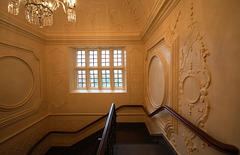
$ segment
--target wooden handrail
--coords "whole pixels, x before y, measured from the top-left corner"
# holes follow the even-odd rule
[[[193,132],[197,135],[205,142],[210,146],[224,153],[231,154],[238,154],[239,150],[236,146],[223,143],[215,139],[199,128],[184,118],[168,106],[162,106],[157,109],[151,113],[148,112],[146,108],[142,105],[123,105],[116,108],[115,112],[123,108],[130,107],[134,108],[139,107],[137,108],[142,108],[148,117],[151,117],[155,115],[164,110],[165,110],[175,118],[187,127]],[[109,113],[107,113],[91,123],[77,131],[52,131],[48,133],[35,144],[30,150],[28,154],[30,155],[33,151],[36,146],[40,144],[48,135],[56,133],[61,134],[75,134],[80,132],[86,129],[94,124],[99,121],[103,119],[109,115]]]
[[[113,122],[114,124],[115,122],[114,118],[115,119],[116,119],[115,114],[116,116],[115,109],[115,104],[113,103],[110,110],[106,124],[102,135],[101,141],[98,148],[97,153],[97,155],[104,155],[104,154],[106,150],[106,148],[105,150],[107,144],[108,138],[110,132],[110,128]]]
[[[45,139],[51,134],[75,134],[79,133],[84,130],[96,123],[101,120],[108,116],[108,113],[102,116],[96,120],[92,122],[84,127],[76,131],[51,131],[49,132],[33,145],[33,148],[32,146],[28,153],[28,155],[31,155],[34,149]]]
[[[162,106],[153,112],[149,114],[150,113],[146,114],[150,117],[154,116],[155,115],[159,112],[165,110],[167,110],[169,114],[170,114],[179,121],[187,127],[198,136],[205,142],[210,146],[224,153],[231,154],[238,154],[239,150],[236,146],[223,143],[215,139],[199,128],[193,124],[189,121],[184,118],[172,109],[170,107],[166,106]],[[145,109],[144,111],[147,112],[145,108],[146,107],[141,107]]]

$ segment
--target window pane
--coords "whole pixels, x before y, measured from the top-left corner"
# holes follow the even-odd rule
[[[85,51],[77,51],[77,66],[80,67],[85,67]]]
[[[110,70],[102,70],[102,87],[106,88],[110,88]]]
[[[99,87],[98,86],[98,70],[90,70],[90,87],[95,88]]]
[[[86,88],[86,71],[84,70],[78,70],[77,74],[78,72],[78,81],[77,79],[78,83],[78,87],[81,88]]]
[[[94,88],[96,89],[101,88],[110,89],[112,90],[125,87],[123,84],[125,79],[123,76],[123,72],[124,68],[126,65],[126,51],[124,51],[120,49],[112,49],[114,50],[100,48],[100,50],[92,49],[80,49],[76,51],[76,58],[75,58],[77,77],[75,77],[77,81],[77,88],[87,88],[85,89]]]
[[[110,58],[110,54],[109,50],[102,50],[101,53],[101,60],[102,64],[101,62],[102,66],[109,66]]]
[[[91,51],[90,49],[89,54],[89,63],[90,61],[89,66],[92,67],[96,67],[97,65],[98,58],[97,57],[97,51]]]
[[[113,54],[114,60],[113,58],[114,62],[114,66],[122,66],[122,50],[114,50]]]
[[[122,83],[123,85],[122,80],[122,70],[114,70],[114,86],[117,87],[122,87]]]

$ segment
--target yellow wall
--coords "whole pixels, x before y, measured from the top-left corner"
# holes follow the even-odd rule
[[[9,19],[3,11],[0,15],[1,22],[0,27],[0,75],[1,79],[0,86],[1,87],[0,92],[1,96],[0,107],[0,154],[14,154],[18,153],[22,154],[27,152],[29,147],[45,134],[48,132],[48,127],[45,120],[41,121],[48,113],[48,108],[46,100],[46,91],[45,68],[45,50],[44,41],[41,37],[37,36],[38,32],[24,28],[17,28],[22,23],[18,23],[10,18]],[[40,121],[37,125],[34,124]]]
[[[79,129],[107,112],[114,101],[118,106],[126,104],[144,104],[151,111],[162,105],[170,106],[196,125],[220,141],[240,147],[240,136],[238,131],[240,124],[238,120],[240,107],[239,103],[239,68],[240,32],[238,28],[240,24],[239,17],[239,1],[216,0],[212,1],[203,0],[199,1],[187,0],[160,1],[156,4],[164,9],[155,9],[148,20],[151,24],[147,23],[138,36],[131,36],[138,33],[127,33],[117,36],[121,31],[111,36],[94,33],[88,36],[58,36],[60,33],[55,36],[28,24],[15,17],[9,15],[3,7],[7,2],[1,2],[0,18],[0,63],[7,65],[2,57],[10,56],[14,59],[7,59],[12,69],[27,74],[22,74],[19,82],[34,81],[33,83],[26,83],[26,90],[34,90],[28,95],[20,90],[22,86],[16,87],[11,83],[1,81],[2,88],[0,90],[6,92],[13,89],[18,92],[18,96],[11,96],[13,101],[27,98],[24,102],[10,103],[11,107],[6,106],[9,100],[5,99],[0,101],[0,154],[26,154],[31,146],[45,134],[53,130],[62,130],[73,131]],[[92,94],[72,93],[68,86],[72,78],[70,74],[71,56],[70,52],[72,47],[102,47],[125,46],[127,53],[127,93],[96,93]],[[145,119],[151,133],[164,133],[179,154],[219,154],[219,152],[207,147],[200,139],[189,133],[187,129],[167,114],[163,113],[154,119]],[[53,136],[46,140],[38,149],[38,153],[42,153],[52,145],[70,145],[74,142],[90,134],[103,126],[102,122],[97,126],[75,137],[68,137],[72,142],[67,143],[66,137]],[[127,109],[120,112],[119,121],[143,121],[143,112],[138,109]],[[4,80],[4,75],[16,73],[3,70],[0,77]],[[154,56],[158,58],[158,62],[152,62]],[[17,77],[11,80],[19,80]],[[52,32],[52,28],[47,29]]]
[[[150,76],[148,73],[149,68],[158,66],[151,66],[150,59],[154,54],[162,55],[167,61],[168,57],[163,55],[170,50],[172,55],[169,66],[166,61],[165,71],[169,67],[173,69],[168,73],[166,73],[170,80],[169,91],[169,100],[161,103],[163,105],[168,105],[172,107],[183,116],[215,138],[223,142],[232,144],[240,148],[239,131],[240,123],[238,119],[240,115],[238,111],[240,110],[239,97],[239,69],[240,64],[239,45],[240,37],[239,24],[240,26],[239,13],[239,1],[216,0],[212,1],[203,0],[199,1],[185,0],[181,0],[179,3],[159,27],[153,29],[146,39],[146,47],[148,50],[144,53],[148,59],[145,62],[145,90],[146,106],[151,110],[155,109],[151,91],[154,92],[154,88],[147,85]],[[177,123],[169,116],[161,115],[162,119],[156,120],[158,125],[164,132],[173,145],[180,154],[219,154],[219,152],[209,148],[197,137],[186,129],[183,125]],[[174,77],[176,66],[178,75],[177,84]],[[177,100],[171,95],[177,92],[178,96]],[[166,43],[170,43],[169,48],[163,49]],[[178,61],[173,57],[179,55]]]

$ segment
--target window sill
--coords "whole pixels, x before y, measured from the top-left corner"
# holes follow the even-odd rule
[[[127,93],[127,91],[125,90],[72,90],[74,91],[70,91],[70,93]]]

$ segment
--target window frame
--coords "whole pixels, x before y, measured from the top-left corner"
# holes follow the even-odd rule
[[[97,48],[76,48],[75,47],[73,56],[74,80],[74,89],[76,90],[80,90],[91,91],[89,90],[109,91],[113,92],[117,90],[127,91],[126,90],[126,50],[122,47],[99,47]],[[82,88],[78,86],[78,70],[85,70],[86,72],[86,86],[84,89],[82,86]],[[98,72],[98,87],[94,88],[90,86],[90,70],[97,70]],[[102,70],[110,70],[110,88],[106,87],[103,87],[102,76]],[[115,87],[114,84],[115,84],[114,79],[114,70],[122,70],[122,87]],[[89,65],[89,51],[92,51],[90,50],[97,51],[97,62],[98,66],[94,67]],[[114,50],[120,50],[123,52],[121,53],[122,59],[122,66],[114,66]],[[79,51],[85,51],[85,67],[83,67],[77,66],[77,52]],[[102,59],[101,54],[102,56],[102,50],[106,50],[105,51],[109,50],[109,66],[102,66]]]

